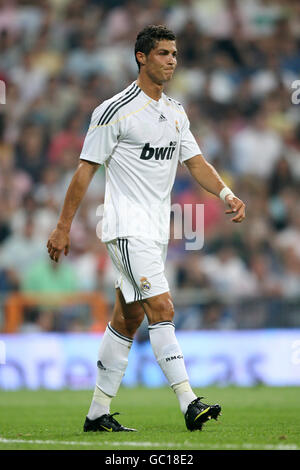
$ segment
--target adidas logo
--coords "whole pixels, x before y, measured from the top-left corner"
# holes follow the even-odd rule
[[[106,370],[106,368],[105,368],[100,360],[97,361],[97,366],[99,369]]]
[[[159,122],[166,121],[167,120],[165,116],[161,113],[159,118]]]

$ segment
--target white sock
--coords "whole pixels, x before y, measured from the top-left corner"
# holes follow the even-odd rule
[[[133,340],[117,332],[109,323],[102,339],[99,350],[97,365],[98,369],[96,385],[91,406],[87,415],[89,419],[95,419],[104,414],[108,414],[110,410],[110,404],[112,397],[116,396],[118,390],[126,369],[128,362],[128,356]]]
[[[185,366],[182,352],[175,335],[175,326],[173,322],[166,321],[148,326],[151,345],[157,361],[161,368],[170,385],[173,389],[179,401],[180,407],[182,412],[185,413],[188,405],[193,399],[197,398],[190,387],[188,377]]]
[[[187,410],[188,406],[193,400],[197,398],[197,397],[194,393],[188,381],[186,381],[179,384],[176,384],[172,386],[172,388],[176,395],[179,401],[180,408],[182,413],[185,414]]]
[[[93,420],[105,414],[109,414],[110,410],[110,405],[112,398],[112,397],[108,395],[101,391],[97,385],[96,384],[95,388],[91,405],[87,416],[88,416],[89,419]]]

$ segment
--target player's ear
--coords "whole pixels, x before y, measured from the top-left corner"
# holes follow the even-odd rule
[[[146,61],[146,55],[142,52],[138,51],[137,53],[136,51],[136,57],[140,65],[145,65]]]

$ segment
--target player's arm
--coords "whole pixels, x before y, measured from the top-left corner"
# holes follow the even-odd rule
[[[83,160],[81,160],[68,188],[61,213],[56,228],[52,231],[47,244],[48,252],[52,260],[58,262],[61,252],[63,251],[66,256],[69,251],[70,240],[69,239],[69,234],[72,222],[78,208],[99,165],[99,164]]]
[[[184,162],[194,178],[204,189],[217,196],[222,198],[229,207],[225,212],[226,214],[235,213],[235,215],[231,220],[237,223],[242,222],[245,217],[245,204],[230,191],[225,184],[216,170],[211,164],[207,162],[203,156],[199,154],[189,159]]]
[[[69,234],[72,222],[78,208],[95,173],[98,167],[106,161],[112,153],[114,148],[118,141],[119,132],[119,122],[116,118],[114,121],[103,126],[99,124],[101,118],[107,110],[111,103],[106,101],[101,104],[93,111],[89,128],[85,138],[80,156],[80,162],[67,191],[63,206],[56,229],[51,234],[47,244],[49,254],[51,259],[57,262],[63,250],[66,256],[69,250]]]

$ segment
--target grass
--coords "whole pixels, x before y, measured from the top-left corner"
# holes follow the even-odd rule
[[[82,428],[92,395],[92,391],[54,391],[44,390],[0,391],[0,449],[14,450],[21,449],[57,450],[70,449],[92,450],[99,449],[147,449],[151,450],[182,449],[222,450],[235,449],[300,449],[300,411],[299,388],[294,387],[275,388],[259,386],[254,388],[241,388],[231,387],[221,388],[213,387],[197,390],[198,394],[207,397],[206,401],[212,403],[219,402],[222,407],[222,415],[217,422],[212,420],[206,424],[202,432],[192,432],[187,431],[174,394],[167,388],[156,389],[136,388],[132,389],[121,388],[117,397],[113,400],[112,412],[119,410],[122,414],[116,418],[126,426],[138,428],[138,433],[83,433]]]

